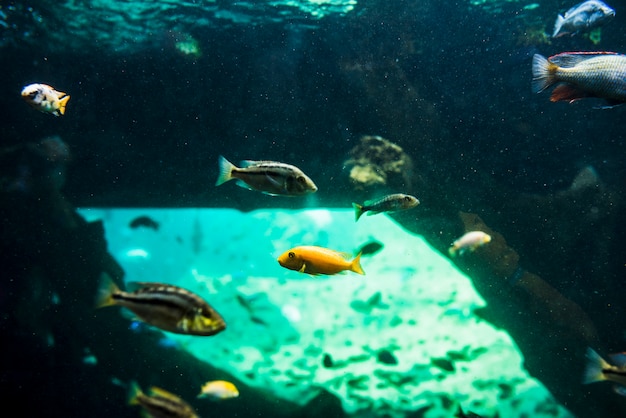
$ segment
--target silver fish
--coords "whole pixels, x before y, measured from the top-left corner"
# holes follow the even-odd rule
[[[292,165],[271,161],[246,161],[242,162],[243,167],[237,167],[221,156],[219,157],[220,174],[216,182],[216,187],[232,179],[236,179],[239,186],[271,195],[296,196],[303,195],[316,192],[318,188],[313,181],[298,168]]]
[[[405,194],[392,194],[373,200],[368,200],[362,204],[354,203],[352,204],[355,211],[355,222],[367,211],[369,216],[384,212],[390,212],[410,209],[420,204],[419,200],[413,196]]]
[[[556,38],[566,35],[572,36],[581,31],[589,30],[599,26],[607,22],[615,16],[615,11],[611,7],[599,0],[588,0],[571,8],[563,15],[558,15],[555,24],[554,31],[552,37]]]
[[[572,102],[587,97],[592,97],[605,99],[609,106],[615,106],[626,102],[626,55],[619,54],[612,52],[568,52],[559,54],[546,58],[538,54],[534,55],[532,65],[533,78],[532,83],[532,90],[538,93],[554,84],[561,83],[553,91],[550,98],[552,102],[561,101]]]

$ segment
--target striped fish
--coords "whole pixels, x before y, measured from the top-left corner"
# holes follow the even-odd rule
[[[201,297],[185,289],[172,285],[156,283],[137,282],[140,288],[133,292],[126,292],[119,289],[109,277],[104,276],[98,293],[97,308],[115,305],[124,307],[132,311],[138,318],[147,323],[169,332],[180,334],[206,336],[214,335],[224,330],[226,326],[224,321],[220,314],[216,311]]]
[[[559,83],[553,91],[550,98],[551,102],[564,101],[573,102],[583,98],[592,97],[605,99],[609,107],[626,103],[626,55],[619,54],[612,52],[565,52],[546,58],[539,54],[534,55],[532,65],[533,78],[532,83],[532,90],[538,93],[555,84]]]
[[[374,215],[383,212],[391,212],[409,209],[417,206],[420,202],[416,197],[404,194],[391,194],[375,200],[369,200],[361,204],[354,203],[352,204],[355,211],[355,221],[358,221],[361,216],[366,212],[369,212],[368,215]]]
[[[222,156],[219,159],[220,173],[215,185],[218,186],[232,179],[236,179],[239,186],[271,195],[296,196],[317,192],[317,187],[313,181],[298,168],[292,165],[278,162],[268,161],[246,161],[242,162],[243,167],[239,168],[234,165]]]
[[[149,394],[143,393],[136,382],[132,382],[129,393],[129,405],[139,405],[153,418],[198,418],[198,416],[192,407],[186,402],[177,396],[163,389],[154,386],[150,388]]]

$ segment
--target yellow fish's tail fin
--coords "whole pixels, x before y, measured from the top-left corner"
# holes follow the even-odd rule
[[[359,218],[363,215],[364,211],[363,209],[363,205],[358,204],[356,203],[352,203],[352,205],[355,211],[355,222],[359,220]]]
[[[216,182],[216,187],[232,179],[232,171],[235,166],[222,156],[219,156],[219,167],[220,171],[219,176]]]
[[[586,355],[587,360],[587,364],[583,378],[583,384],[587,384],[596,382],[604,380],[607,380],[602,370],[611,366],[597,353],[597,352],[588,347]]]
[[[70,98],[70,96],[69,95],[65,95],[63,98],[59,99],[59,104],[60,106],[58,110],[61,115],[64,115],[67,103]],[[61,93],[64,94],[66,93]]]
[[[360,261],[362,253],[360,253],[351,261],[350,266],[350,270],[359,274],[364,275],[365,275],[365,273],[361,265],[360,266]]]
[[[131,405],[139,405],[138,397],[142,394],[142,392],[137,382],[133,381],[129,383],[128,398],[128,404]]]
[[[105,273],[102,273],[96,299],[95,307],[98,308],[115,305],[115,301],[113,298],[113,294],[119,291],[118,287],[113,281],[109,275]]]
[[[532,71],[533,77],[531,85],[533,93],[539,93],[547,88],[557,82],[555,75],[556,70],[558,67],[556,64],[552,63],[545,57],[539,54],[534,54],[532,62]]]

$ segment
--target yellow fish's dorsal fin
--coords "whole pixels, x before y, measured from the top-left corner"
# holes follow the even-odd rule
[[[171,400],[178,401],[182,400],[179,397],[161,388],[154,386],[153,385],[150,389],[151,394],[154,396],[158,396]]]
[[[365,275],[365,273],[360,264],[360,260],[362,253],[361,251],[351,262],[350,265],[350,270],[359,274],[364,275]]]
[[[70,98],[70,96],[64,94],[66,93],[59,93],[60,95],[64,95],[66,96],[61,98],[60,97],[59,102],[60,106],[59,109],[58,109],[61,115],[64,115],[67,102]]]

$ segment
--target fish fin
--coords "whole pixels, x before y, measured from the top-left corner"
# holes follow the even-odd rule
[[[355,211],[355,222],[359,220],[359,219],[365,211],[364,210],[364,206],[353,202],[352,205]]]
[[[137,382],[133,381],[131,381],[129,386],[128,395],[128,404],[131,405],[139,405],[138,397],[142,394],[142,392]]]
[[[563,101],[567,101],[571,103],[577,100],[588,97],[593,97],[586,92],[575,87],[575,86],[568,84],[560,84],[553,90],[549,100],[553,102]]]
[[[534,54],[532,62],[532,71],[533,79],[531,83],[531,88],[534,93],[538,93],[544,90],[556,82],[555,75],[554,77],[555,71],[558,67],[543,56],[539,54]]]
[[[614,385],[613,387],[613,391],[617,394],[621,396],[626,396],[626,387],[625,387],[621,385]]]
[[[303,263],[301,268],[298,271],[301,273],[305,273],[306,267],[306,263]]]
[[[220,172],[218,178],[216,182],[216,187],[232,179],[232,171],[236,167],[225,158],[223,156],[219,156],[219,166]]]
[[[360,260],[362,253],[359,253],[352,261],[350,265],[350,270],[359,274],[364,275],[365,275],[365,273],[360,264]]]
[[[609,99],[605,99],[605,103],[607,103],[603,106],[597,106],[593,108],[600,109],[610,109],[619,106],[623,105],[626,102],[622,101],[615,100]]]
[[[452,245],[453,246],[449,247],[448,252],[449,256],[452,258],[456,257],[458,253],[458,249],[456,246]]]
[[[97,308],[105,307],[115,305],[115,301],[112,296],[115,292],[119,292],[119,288],[114,282],[110,276],[106,273],[102,273],[100,279],[100,283],[97,294],[95,306]]]
[[[235,183],[237,186],[250,190],[255,190],[251,187],[246,183],[243,180],[237,179]]]
[[[380,211],[371,210],[367,212],[367,216],[371,216],[376,215],[382,213],[381,211]],[[389,212],[391,212],[390,210]]]
[[[565,20],[563,16],[559,14],[555,22],[554,31],[552,36],[553,38],[557,37],[558,34],[561,29],[562,25],[564,21]]]
[[[587,384],[596,382],[604,380],[607,380],[602,369],[610,366],[597,352],[590,348],[587,348],[586,356],[587,360],[587,364],[585,370],[583,378],[583,384]]]
[[[275,179],[271,174],[267,173],[266,176],[269,182],[278,188],[280,188],[286,191],[286,182],[283,184],[281,184],[281,182]]]
[[[62,95],[66,95],[64,96],[66,97],[62,97],[59,101],[60,106],[58,110],[61,115],[64,115],[65,113],[65,107],[66,109],[67,102],[70,98],[70,96],[64,94],[66,93],[59,93]]]

